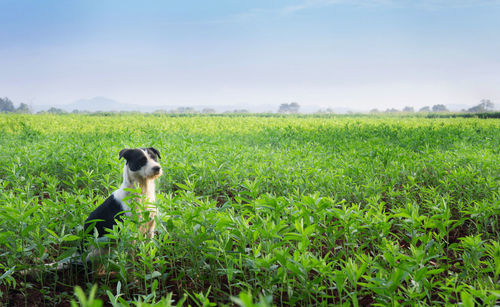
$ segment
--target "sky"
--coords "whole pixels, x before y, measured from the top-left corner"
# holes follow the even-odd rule
[[[46,105],[68,104],[80,99],[102,96],[124,103],[161,106],[236,105],[242,108],[259,105],[277,108],[282,103],[297,102],[302,106],[327,108],[346,107],[359,110],[431,106],[435,104],[453,104],[476,105],[482,99],[490,99],[499,107],[500,100],[500,0],[260,0],[248,1],[234,0],[194,1],[64,0],[54,1],[0,0],[0,97],[9,97],[15,104]]]

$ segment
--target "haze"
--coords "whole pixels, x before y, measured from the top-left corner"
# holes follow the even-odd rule
[[[124,103],[156,106],[233,105],[241,107],[263,105],[275,110],[281,103],[298,102],[301,106],[344,107],[361,110],[426,106],[436,104],[475,105],[483,98],[490,99],[498,105],[500,95],[500,1],[379,0],[245,1],[230,0],[216,1],[44,1],[0,0],[0,97],[9,97],[17,104],[24,102],[33,105],[68,104],[80,99],[102,96]]]

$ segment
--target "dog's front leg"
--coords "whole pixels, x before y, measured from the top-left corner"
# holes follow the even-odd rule
[[[147,213],[147,220],[143,222],[141,226],[140,227],[140,231],[146,236],[150,239],[154,237],[155,229],[155,219],[157,214],[157,210],[156,209],[148,208]]]

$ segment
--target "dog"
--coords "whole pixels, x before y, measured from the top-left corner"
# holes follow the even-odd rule
[[[134,189],[136,184],[140,187],[141,192],[146,202],[145,207],[149,214],[149,219],[142,224],[139,229],[149,238],[153,238],[155,229],[155,218],[158,212],[154,205],[155,199],[155,180],[162,175],[162,169],[158,161],[161,157],[159,151],[153,147],[145,148],[124,149],[119,152],[119,159],[125,158],[126,162],[123,168],[123,181],[119,189],[115,190],[105,201],[89,214],[84,224],[84,234],[90,235],[97,231],[98,238],[102,238],[118,221],[122,221],[123,216],[132,216],[131,210],[124,200],[131,192],[127,189]],[[61,261],[45,264],[46,267],[50,267],[58,271],[73,266],[79,269],[90,266],[101,255],[106,253],[110,249],[96,248],[92,248],[87,255],[86,260],[81,259],[84,249],[84,239],[81,243],[77,253]],[[23,276],[35,272],[31,269],[20,271]]]
[[[154,237],[155,223],[155,216],[158,214],[157,209],[153,204],[155,200],[155,184],[154,180],[162,175],[162,169],[158,161],[162,157],[157,149],[152,147],[147,148],[124,149],[119,152],[119,159],[124,158],[126,163],[123,169],[123,181],[119,189],[113,192],[102,204],[92,211],[86,220],[84,228],[86,233],[90,233],[94,230],[90,228],[94,226],[98,233],[98,237],[105,236],[107,228],[111,229],[116,224],[116,220],[122,220],[122,215],[131,216],[130,207],[122,200],[131,193],[126,189],[134,189],[137,182],[147,202],[146,209],[149,213],[149,221],[146,222],[146,227],[141,229],[150,238]]]
[[[147,221],[141,225],[139,229],[149,238],[153,238],[155,229],[155,218],[158,212],[154,204],[155,200],[155,180],[162,175],[162,169],[158,161],[161,157],[159,151],[152,147],[146,148],[122,149],[119,153],[119,159],[125,158],[126,162],[123,168],[123,180],[119,189],[115,191],[86,218],[84,225],[84,234],[91,234],[96,230],[98,238],[102,238],[107,232],[107,229],[112,229],[117,224],[117,220],[121,222],[123,216],[132,216],[131,210],[124,200],[130,193],[129,189],[134,189],[136,184],[140,187],[141,192],[146,202],[145,207],[149,215]],[[91,263],[101,255],[109,252],[104,249],[98,249],[92,248],[86,258],[87,265]]]

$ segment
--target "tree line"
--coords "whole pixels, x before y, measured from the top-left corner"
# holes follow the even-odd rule
[[[482,99],[479,104],[468,109],[463,109],[459,112],[470,113],[482,113],[494,111],[495,104],[489,99]],[[428,113],[432,112],[435,113],[450,112],[445,105],[441,104],[437,104],[430,107],[431,106],[426,106],[419,109],[418,112],[424,113]],[[370,110],[370,113],[383,113],[381,112],[390,113],[396,113],[400,112],[407,113],[414,113],[416,109],[407,106],[400,110],[393,108],[388,109],[384,111],[379,111],[378,109],[374,109]]]
[[[28,104],[22,103],[16,108],[15,108],[13,103],[9,98],[5,97],[6,98],[0,98],[0,113],[32,113],[32,110]]]
[[[20,113],[29,114],[34,112],[29,105],[25,103],[22,103],[16,108],[13,103],[9,98],[5,97],[6,98],[0,98],[0,113]],[[464,109],[460,112],[467,113],[482,113],[494,111],[495,104],[490,99],[482,99],[479,104],[468,109]],[[278,113],[283,114],[295,114],[299,113],[300,106],[296,101],[291,103],[285,103],[281,104],[278,110]],[[418,112],[425,113],[437,113],[450,112],[444,104],[437,104],[431,107],[426,106],[419,109]],[[400,110],[393,108],[387,109],[384,111],[380,111],[377,109],[373,109],[368,112],[372,114],[385,113],[415,113],[415,108],[407,106]],[[195,114],[199,112],[190,107],[181,107],[170,111],[167,113],[183,114]],[[38,113],[53,113],[57,114],[68,113],[60,108],[51,107],[49,110],[40,112]],[[201,111],[204,114],[212,114],[217,113],[214,108],[206,108]],[[226,113],[250,113],[245,109],[231,111]],[[319,111],[316,113],[335,113],[330,108],[325,111]],[[75,110],[71,113],[99,113],[97,112],[88,112]],[[159,110],[153,113],[166,113],[168,111]]]

